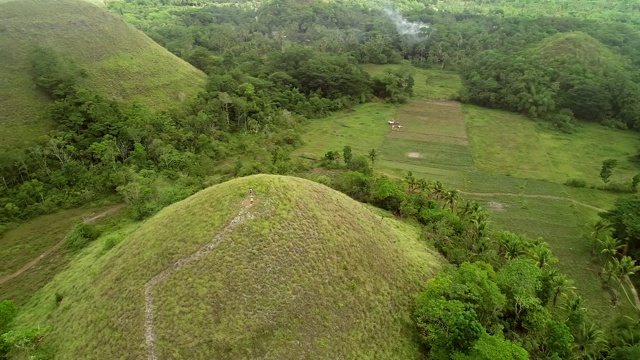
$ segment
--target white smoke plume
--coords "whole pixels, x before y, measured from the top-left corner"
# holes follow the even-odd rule
[[[386,6],[384,10],[388,17],[395,25],[399,34],[404,35],[409,35],[418,36],[423,28],[429,28],[430,24],[419,22],[411,22],[406,19],[396,10],[389,6]]]

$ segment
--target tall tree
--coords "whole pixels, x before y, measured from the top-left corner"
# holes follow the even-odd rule
[[[611,223],[613,230],[613,235],[617,238],[623,240],[627,245],[627,252],[640,247],[640,196],[633,196],[635,197],[621,198],[616,201],[614,208],[600,214],[601,217],[607,220]]]
[[[352,163],[353,157],[352,150],[350,146],[344,146],[343,151],[343,159],[346,165],[348,165]]]
[[[374,163],[378,157],[378,155],[375,149],[371,149],[368,154],[369,159],[371,160],[371,166],[373,169]]]
[[[456,300],[432,299],[419,304],[416,312],[417,324],[425,341],[430,347],[430,354],[432,359],[449,359],[452,353],[469,351],[484,331],[477,318],[475,311],[469,309],[460,301]]]
[[[592,232],[591,231],[592,243],[592,255],[596,255],[597,248],[600,242],[601,235],[606,234],[611,228],[611,224],[607,220],[600,218],[595,221],[591,224]]]

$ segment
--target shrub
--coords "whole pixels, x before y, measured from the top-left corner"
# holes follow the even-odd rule
[[[101,230],[94,224],[83,223],[74,227],[71,233],[65,240],[65,245],[70,249],[74,251],[79,250],[83,248],[92,241],[98,238],[101,234]]]
[[[566,181],[564,184],[567,186],[573,187],[580,188],[586,187],[586,181],[582,179],[577,179],[573,178]]]
[[[10,300],[4,300],[0,302],[0,335],[9,330],[10,325],[17,314],[17,308],[14,302]]]
[[[548,116],[547,120],[551,122],[552,128],[556,130],[567,134],[571,134],[576,132],[576,121],[571,111],[567,109],[562,109],[561,111],[555,114]]]
[[[103,251],[107,251],[112,249],[113,248],[123,240],[126,238],[127,234],[126,232],[119,231],[117,232],[111,233],[105,236],[104,239],[103,247]]]
[[[322,184],[326,186],[330,186],[331,184],[331,178],[325,175],[317,175],[319,176],[315,176],[310,179],[311,180],[318,183]]]
[[[115,247],[116,243],[115,239],[111,237],[105,239],[103,247],[104,252],[105,251],[107,251]]]
[[[609,118],[602,121],[601,120],[601,125],[611,128],[621,130],[628,130],[628,126],[624,122],[614,119]]]
[[[619,183],[613,182],[599,187],[600,190],[603,190],[615,193],[631,193],[635,192],[630,185],[631,184],[623,183]]]
[[[137,221],[142,220],[151,216],[160,210],[162,206],[156,202],[152,201],[146,202],[138,203],[131,205],[127,208],[127,215],[132,219]]]

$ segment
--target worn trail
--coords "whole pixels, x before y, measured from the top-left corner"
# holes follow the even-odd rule
[[[21,275],[33,267],[37,264],[43,259],[61,247],[64,243],[66,237],[48,249],[43,253],[36,258],[31,261],[15,272],[11,274],[4,277],[0,278],[0,285],[15,278]],[[83,220],[84,223],[92,223],[100,219],[112,214],[125,206],[121,204],[109,209],[103,212]]]
[[[149,360],[158,360],[156,349],[156,336],[154,324],[154,310],[153,291],[155,286],[163,282],[176,272],[186,265],[200,259],[213,250],[217,244],[230,234],[233,229],[239,224],[245,221],[247,217],[252,217],[248,212],[253,203],[247,203],[240,211],[211,241],[203,246],[195,252],[179,260],[155,276],[146,283],[144,287],[145,299],[145,341]]]

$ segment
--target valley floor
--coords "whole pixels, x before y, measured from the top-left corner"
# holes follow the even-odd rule
[[[559,267],[573,279],[597,317],[606,323],[625,310],[626,304],[616,309],[612,308],[609,295],[600,288],[598,259],[592,258],[588,241],[582,237],[588,233],[587,225],[602,211],[611,207],[618,195],[591,188],[572,188],[562,184],[569,179],[584,179],[590,187],[600,185],[599,172],[602,161],[609,158],[619,159],[620,166],[614,174],[614,182],[626,182],[640,170],[627,159],[636,152],[637,138],[631,133],[609,129],[595,124],[581,124],[576,134],[562,134],[522,116],[507,112],[480,108],[440,98],[435,99],[422,88],[414,99],[401,106],[373,103],[356,106],[352,112],[336,114],[328,118],[310,122],[303,138],[305,145],[296,154],[319,159],[329,150],[341,151],[344,146],[352,146],[355,155],[366,154],[373,148],[380,154],[374,165],[375,171],[393,177],[404,177],[409,170],[418,178],[442,182],[448,187],[460,190],[466,198],[475,199],[492,212],[493,221],[497,227],[534,237],[544,237],[560,260]],[[449,89],[443,92],[430,92],[439,97],[453,97],[455,86],[431,84],[431,88]],[[433,79],[434,71],[418,70],[416,85],[427,78],[427,72]],[[384,67],[370,66],[367,70],[376,73]],[[393,120],[402,127],[392,127],[387,121]],[[443,73],[439,79],[446,79],[451,74]]]

